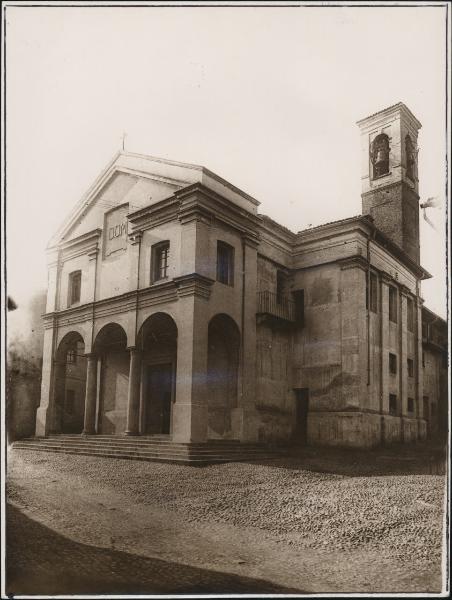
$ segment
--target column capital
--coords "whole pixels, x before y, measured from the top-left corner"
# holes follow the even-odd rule
[[[411,296],[411,292],[409,288],[403,284],[401,284],[400,287],[400,291],[403,296],[407,297]]]
[[[211,287],[214,283],[214,280],[202,275],[195,273],[184,275],[174,278],[173,281],[177,287],[177,293],[179,297],[195,295],[207,299],[210,297]]]
[[[141,231],[138,231],[131,233],[128,235],[128,239],[131,245],[137,245],[141,243],[141,241],[143,234]]]
[[[396,284],[396,281],[387,273],[382,271],[381,270],[380,275],[381,282],[386,284],[387,285],[392,285]]]
[[[365,258],[360,255],[356,255],[351,257],[339,260],[338,262],[340,265],[341,270],[346,270],[351,269],[358,268],[364,271],[367,271],[370,265]]]
[[[143,351],[137,346],[128,346],[126,349],[131,353],[139,354]]]
[[[258,234],[253,232],[243,232],[241,235],[242,240],[245,246],[249,247],[253,249],[257,249],[259,245],[260,241],[260,238]]]
[[[99,252],[99,248],[97,246],[91,250],[87,253],[88,258],[90,261],[95,260],[96,260]]]

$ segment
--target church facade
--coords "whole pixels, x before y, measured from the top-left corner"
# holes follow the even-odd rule
[[[358,122],[362,137],[362,215],[294,233],[258,212],[258,201],[205,168],[126,152],[119,153],[102,173],[49,244],[48,298],[46,306],[41,399],[36,421],[36,436],[60,433],[169,436],[174,442],[197,443],[215,439],[370,447],[384,443],[424,439],[444,417],[439,407],[448,404],[444,385],[446,341],[433,345],[426,337],[423,313],[436,328],[445,322],[424,312],[420,281],[430,276],[420,265],[417,139],[420,124],[406,106],[400,103]],[[425,356],[435,364],[437,377],[430,381]]]

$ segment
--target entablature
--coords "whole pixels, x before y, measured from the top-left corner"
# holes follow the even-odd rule
[[[70,239],[61,243],[57,247],[60,259],[63,262],[79,256],[96,254],[99,247],[99,243],[102,233],[102,229],[97,228],[74,238]],[[49,252],[54,249],[53,248],[49,248]]]

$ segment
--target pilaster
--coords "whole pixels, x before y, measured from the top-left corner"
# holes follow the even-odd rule
[[[179,299],[182,318],[179,325],[178,336],[177,359],[176,401],[173,407],[173,422],[172,439],[176,442],[203,442],[207,440],[208,413],[206,392],[207,382],[208,328],[208,316],[205,299],[193,294],[184,296]]]
[[[140,395],[141,373],[141,353],[135,346],[128,349],[130,354],[129,373],[128,398],[127,427],[125,433],[127,435],[139,435],[140,407]]]
[[[363,393],[367,393],[367,389],[362,391],[367,382],[366,315],[366,283],[367,261],[360,257],[340,261],[341,267],[341,301],[340,308],[342,348],[342,404],[345,409],[355,409],[361,407]]]
[[[38,437],[45,437],[52,429],[52,425],[54,409],[55,387],[55,375],[54,350],[56,333],[54,328],[44,330],[42,371],[41,388],[40,405],[37,410],[35,435]]]

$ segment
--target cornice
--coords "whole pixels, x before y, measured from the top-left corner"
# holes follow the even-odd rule
[[[98,250],[99,240],[102,233],[102,230],[98,228],[74,238],[61,242],[58,246],[60,250],[60,260],[64,262],[78,256],[89,255],[91,259],[92,252],[97,253]]]
[[[173,196],[171,196],[153,204],[151,204],[127,215],[127,218],[131,226],[131,233],[134,234],[139,231],[143,231],[160,225],[167,222],[176,221],[178,213],[179,201]]]
[[[205,219],[209,219],[213,217],[218,221],[223,222],[237,230],[244,233],[257,231],[259,224],[259,217],[239,206],[199,183],[195,183],[188,187],[178,191],[174,195],[180,202],[178,218],[183,223],[194,218]]]
[[[44,328],[51,328],[56,324],[62,326],[92,320],[92,318],[100,318],[112,315],[134,311],[137,306],[137,291],[135,290],[120,295],[73,307],[50,313],[43,315],[44,323]],[[177,289],[176,285],[172,280],[161,284],[147,287],[138,291],[138,309],[146,308],[148,306],[162,304],[169,302],[173,302],[177,300]]]
[[[386,191],[392,189],[396,187],[404,186],[406,188],[416,196],[417,200],[420,198],[417,192],[403,179],[398,180],[383,186],[379,186],[362,193],[360,197],[365,198],[377,192],[381,192],[382,190]],[[394,167],[401,166],[400,165],[394,165]]]

